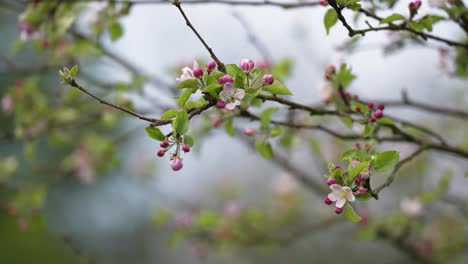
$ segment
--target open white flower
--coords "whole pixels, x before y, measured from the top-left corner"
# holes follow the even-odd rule
[[[221,100],[225,102],[226,104],[225,108],[228,110],[233,110],[236,106],[240,104],[240,101],[244,98],[245,94],[245,90],[237,88],[234,87],[232,83],[228,82],[224,84],[223,89],[220,93],[219,95]]]
[[[188,67],[184,67],[183,69],[182,67],[182,73],[180,77],[178,78],[176,78],[176,82],[179,83],[180,83],[186,80],[191,79],[195,79],[192,69]]]
[[[354,202],[355,200],[355,196],[354,196],[351,188],[346,186],[344,187],[338,184],[334,184],[329,187],[332,191],[332,193],[328,194],[328,198],[332,201],[337,203],[334,205],[339,208],[343,208],[347,201]]]

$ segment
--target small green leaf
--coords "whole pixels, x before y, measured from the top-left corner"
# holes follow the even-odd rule
[[[344,208],[344,212],[343,213],[345,218],[350,221],[353,222],[360,222],[362,219],[354,210],[351,205],[350,205],[347,203]]]
[[[145,130],[148,136],[154,139],[161,141],[165,139],[165,135],[159,129],[155,127],[146,127]]]
[[[339,118],[341,119],[341,120],[347,127],[352,128],[353,124],[353,120],[349,117],[348,116],[344,116]]]
[[[176,116],[179,111],[180,110],[175,109],[171,109],[167,111],[162,114],[160,118],[163,119],[170,119]]]
[[[348,150],[341,155],[341,161],[352,159],[350,160],[360,160],[362,157],[362,152],[360,150],[356,149],[352,149]]]
[[[324,24],[326,31],[327,35],[328,35],[331,28],[337,23],[338,19],[338,17],[336,11],[332,8],[330,8],[326,13],[324,17]]]
[[[360,173],[366,168],[369,166],[369,162],[365,161],[366,162],[362,162],[354,167],[350,169],[349,168],[348,175],[348,182],[351,183],[352,183],[359,173]]]
[[[124,32],[122,27],[121,25],[118,21],[114,21],[110,23],[108,27],[109,33],[112,41],[116,41],[118,39],[122,36]]]
[[[392,21],[403,20],[406,18],[403,15],[396,13],[393,14],[388,16],[380,21],[380,24],[389,23],[394,22]]]
[[[235,134],[233,126],[233,118],[229,118],[229,119],[225,121],[225,130],[228,135],[232,137]]]
[[[270,137],[272,137],[273,138],[278,136],[281,135],[282,131],[282,128],[279,126],[278,125],[274,126],[271,130],[270,128]]]
[[[177,133],[179,135],[184,135],[188,132],[190,125],[190,124],[187,112],[184,110],[180,110],[177,114],[175,118],[172,123],[172,126],[176,134]]]
[[[387,171],[391,169],[398,163],[399,159],[399,152],[397,151],[385,151],[381,153],[372,161],[372,170],[375,172],[382,172]]]
[[[78,73],[79,67],[80,66],[76,65],[72,67],[69,72],[69,75],[73,77],[74,76]]]
[[[259,140],[255,142],[255,144],[256,148],[261,155],[263,157],[268,160],[272,158],[273,156],[273,152],[272,147],[270,143],[262,140]]]
[[[292,95],[291,91],[287,88],[284,84],[277,80],[275,80],[272,85],[262,86],[263,90],[267,91],[273,94],[282,95]]]
[[[377,119],[377,123],[387,125],[393,125],[395,124],[393,120],[387,117],[382,117],[384,118]]]
[[[371,124],[367,124],[364,129],[364,131],[363,135],[365,138],[368,137],[373,134],[375,130],[375,126]]]
[[[189,145],[191,147],[194,145],[194,141],[193,137],[187,134],[187,135],[184,136],[184,144]]]
[[[176,88],[178,89],[187,88],[195,88],[193,89],[199,88],[199,83],[197,79],[188,79],[183,81],[178,84],[177,84]]]
[[[177,99],[177,103],[179,106],[180,107],[184,107],[185,105],[185,104],[192,94],[192,90],[190,89],[185,89]]]
[[[267,128],[271,120],[272,116],[278,109],[277,107],[270,107],[272,108],[268,108],[263,111],[260,117],[261,124],[261,128],[265,129],[266,128]]]

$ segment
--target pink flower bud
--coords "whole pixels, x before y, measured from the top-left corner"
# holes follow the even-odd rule
[[[211,62],[207,63],[206,68],[207,72],[211,72],[215,69],[217,65],[215,61],[209,61]]]
[[[273,84],[274,80],[274,76],[270,74],[265,74],[263,77],[263,84],[265,85],[269,85]]]
[[[385,107],[383,104],[379,104],[377,108],[379,110],[383,111]]]
[[[202,69],[198,67],[194,67],[193,72],[194,77],[197,78],[202,78],[203,76],[203,71]]]
[[[408,5],[408,8],[411,10],[415,10],[416,8],[416,6],[414,2],[410,2]]]
[[[378,119],[383,117],[383,112],[381,110],[377,110],[374,114],[374,118]]]
[[[327,67],[326,72],[329,74],[334,74],[336,71],[336,67],[333,65],[331,65]],[[324,5],[328,5],[328,1],[324,1],[327,3]],[[322,2],[321,0],[320,4]]]
[[[422,2],[420,0],[416,0],[415,2],[414,0],[414,3],[417,9],[418,8],[421,6]]]
[[[329,5],[328,4],[328,1],[326,0],[321,0],[319,1],[320,5],[325,6]]]
[[[182,169],[183,165],[182,160],[178,158],[176,158],[170,161],[170,165],[173,171],[180,171],[178,170]]]
[[[355,143],[355,147],[356,149],[360,149],[361,147],[360,143]]]
[[[164,150],[160,149],[159,151],[158,149],[157,156],[162,157],[164,156],[165,152]]]
[[[332,178],[334,177],[330,178],[327,180],[327,184],[330,186],[337,183],[337,182],[336,178]]]
[[[221,109],[225,108],[226,104],[227,103],[221,100],[219,100],[218,102],[217,100],[216,106]]]
[[[366,193],[367,191],[367,189],[361,186],[360,188],[359,186],[358,193],[358,194],[362,194],[361,195]]]
[[[224,85],[224,84],[229,82],[232,83],[233,81],[232,77],[228,75],[225,75],[223,76],[218,79],[218,83],[222,85]]]
[[[371,123],[375,123],[376,122],[376,118],[372,117],[370,120]]]
[[[335,210],[336,215],[337,214],[341,214],[342,213],[344,209],[342,208],[336,207]]]
[[[353,168],[360,164],[360,161],[354,160],[351,162],[351,167]]]
[[[334,202],[332,201],[331,201],[327,196],[324,200],[324,203],[328,205],[330,205]]]
[[[187,153],[188,152],[190,151],[190,146],[185,144],[182,146],[182,150]]]
[[[367,105],[370,110],[372,110],[374,108],[374,104],[369,102]]]
[[[248,136],[253,136],[255,134],[255,130],[251,128],[245,128],[244,130],[244,134]]]
[[[354,181],[356,185],[360,185],[362,180],[362,176],[359,174],[355,179],[355,181]]]
[[[331,80],[331,75],[329,74],[325,74],[324,78],[327,80]]]
[[[336,165],[334,169],[333,170],[333,171],[339,169],[341,169],[341,166],[340,165]]]
[[[160,142],[160,147],[165,148],[167,148],[169,146],[169,142],[166,140]]]
[[[355,111],[356,109],[356,112],[360,113],[362,111],[361,107],[357,106],[356,105]]]
[[[255,65],[253,60],[249,59],[242,59],[240,62],[239,66],[241,70],[245,72],[245,73],[249,73],[253,70],[254,66]]]

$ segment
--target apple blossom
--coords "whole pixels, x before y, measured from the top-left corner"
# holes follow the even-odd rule
[[[176,157],[176,158],[170,161],[170,165],[173,171],[180,171],[178,170],[182,169],[183,165],[182,160],[180,158]]]
[[[207,72],[209,73],[213,71],[216,67],[217,65],[215,61],[211,61],[207,63],[206,68]]]
[[[191,79],[195,79],[194,73],[192,69],[188,67],[185,67],[181,69],[182,73],[180,77],[176,79],[176,82],[179,83],[183,82],[183,81]]]
[[[249,59],[242,59],[239,65],[240,69],[246,73],[250,73],[253,69],[255,64],[254,64],[253,60]]]
[[[233,81],[232,77],[228,75],[225,75],[223,76],[218,79],[218,83],[222,85],[224,85],[226,83],[232,83]]]
[[[338,184],[334,184],[329,187],[332,191],[328,196],[328,197],[331,201],[335,202],[335,206],[338,208],[343,208],[347,201],[352,202],[356,201],[355,200],[355,196],[354,196],[351,188],[346,186],[342,186]]]
[[[220,93],[219,95],[221,100],[227,103],[225,108],[228,110],[234,110],[236,106],[240,105],[241,100],[244,98],[245,94],[245,90],[237,88],[234,87],[232,83],[228,82],[224,84],[223,89]]]
[[[255,134],[255,130],[251,128],[245,128],[244,130],[244,134],[248,136],[253,136]]]
[[[265,85],[269,85],[273,84],[274,80],[274,76],[270,74],[265,74],[263,77],[263,84]]]

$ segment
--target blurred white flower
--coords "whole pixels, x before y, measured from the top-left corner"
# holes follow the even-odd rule
[[[331,84],[326,83],[322,85],[321,85],[318,92],[320,97],[322,101],[326,101],[330,99],[332,99],[331,98],[333,94],[333,88],[329,85]]]
[[[422,215],[424,210],[423,205],[419,199],[415,197],[416,198],[405,198],[401,201],[400,206],[402,212],[407,215],[411,217],[417,217]]]

